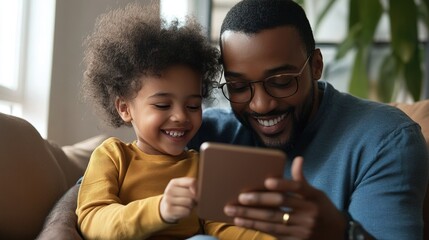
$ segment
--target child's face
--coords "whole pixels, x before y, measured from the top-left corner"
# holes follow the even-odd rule
[[[138,141],[137,144],[140,149],[146,153],[156,155],[160,154],[177,155],[181,154],[189,141],[195,134],[202,122],[202,114],[201,77],[198,73],[187,67],[183,66],[175,66],[167,69],[161,77],[151,76],[144,76],[140,79],[143,81],[142,87],[135,98],[129,101],[126,101],[119,105],[118,109],[123,119],[131,122],[136,133]]]

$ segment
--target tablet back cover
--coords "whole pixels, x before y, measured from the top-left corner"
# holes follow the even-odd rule
[[[239,146],[233,145],[206,142],[201,145],[200,152],[200,160],[199,167],[197,196],[198,202],[197,209],[197,213],[201,219],[232,223],[232,219],[224,214],[223,208],[228,203],[237,203],[238,193],[246,191],[264,191],[264,180],[268,177],[282,177],[283,175],[286,158],[285,154],[279,150]]]

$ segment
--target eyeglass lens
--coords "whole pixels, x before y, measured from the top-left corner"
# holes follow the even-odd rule
[[[281,74],[273,76],[261,81],[256,81],[252,82],[248,81],[229,81],[222,86],[222,91],[225,97],[230,101],[236,103],[243,103],[248,102],[252,99],[254,91],[254,86],[251,84],[262,83],[265,90],[270,96],[278,98],[283,98],[288,97],[296,93],[298,88],[297,77],[289,74]]]

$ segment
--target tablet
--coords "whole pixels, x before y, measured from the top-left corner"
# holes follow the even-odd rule
[[[249,191],[264,191],[264,180],[268,177],[282,177],[283,175],[286,158],[285,153],[279,150],[216,143],[206,142],[200,146],[200,156],[197,191],[197,213],[199,217],[205,220],[209,220],[232,223],[233,219],[225,215],[223,210],[225,205],[229,203],[233,204],[237,203],[239,193]]]

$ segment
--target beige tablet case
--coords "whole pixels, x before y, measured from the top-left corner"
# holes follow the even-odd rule
[[[200,218],[207,220],[211,220],[231,223],[232,219],[224,214],[223,209],[226,203],[236,203],[239,192],[254,190],[259,191],[264,191],[263,182],[268,177],[282,177],[283,175],[286,158],[285,154],[279,150],[249,147],[207,142],[201,145],[200,152],[200,160],[198,178],[197,200],[198,198],[197,212]]]

